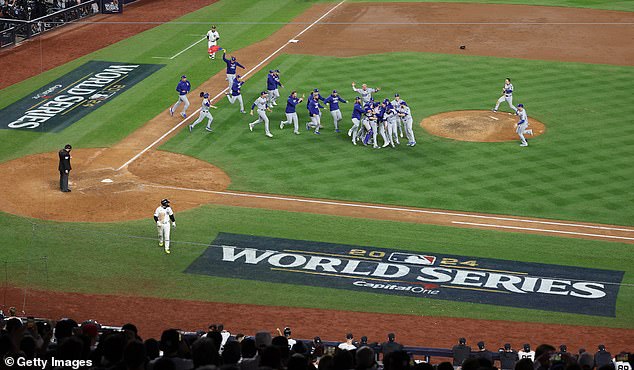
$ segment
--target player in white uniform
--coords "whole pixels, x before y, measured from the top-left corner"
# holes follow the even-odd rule
[[[396,93],[394,98],[391,102],[392,106],[398,111],[400,108],[401,102],[403,102],[403,101],[398,93]],[[398,127],[401,139],[402,138],[404,137],[404,131],[403,129],[404,125],[404,121],[399,117],[398,123]]]
[[[172,225],[175,229],[176,225],[173,211],[170,206],[170,201],[167,199],[163,199],[160,206],[156,209],[153,216],[156,223],[158,233],[159,237],[159,246],[164,248],[166,254],[170,254],[170,220]]]
[[[213,116],[209,112],[209,108],[217,109],[216,106],[211,105],[209,98],[209,93],[201,92],[199,97],[203,98],[201,105],[200,113],[198,119],[189,126],[189,130],[191,134],[193,129],[197,124],[201,122],[206,118],[208,119],[208,124],[207,122],[206,130],[212,132],[211,125],[213,121]]]
[[[519,117],[520,121],[517,123],[516,132],[519,136],[521,140],[520,146],[524,147],[529,146],[523,134],[533,135],[533,130],[527,129],[529,125],[526,111],[524,108],[523,104],[518,104],[517,114]]]
[[[502,90],[502,96],[498,99],[496,104],[493,110],[492,111],[496,113],[498,109],[500,104],[505,100],[514,111],[517,115],[517,109],[513,104],[513,94],[514,88],[509,77],[505,79],[505,84]]]
[[[530,345],[528,344],[524,344],[522,350],[518,351],[518,356],[520,360],[526,358],[530,359],[531,361],[535,361],[535,352],[531,350]]]
[[[212,47],[213,46],[217,46],[217,42],[220,38],[215,25],[212,25],[210,30],[208,31],[206,35],[208,42],[208,52]],[[209,52],[209,57],[211,59],[215,59],[215,52]]]
[[[259,98],[256,99],[251,108],[250,115],[254,116],[254,108],[258,107],[257,108],[258,115],[259,117],[256,121],[249,123],[249,128],[252,132],[255,125],[263,122],[265,125],[265,135],[270,138],[274,136],[270,133],[269,126],[269,120],[266,114],[266,111],[272,112],[268,105],[267,91],[262,91]]]
[[[362,123],[365,129],[369,135],[371,132],[372,138],[373,148],[377,149],[379,147],[377,143],[377,118],[372,108],[368,106],[366,109],[365,114],[363,118]],[[367,145],[367,141],[364,139],[363,141],[364,145]]]
[[[405,101],[401,101],[398,111],[398,115],[401,117],[402,122],[404,122],[405,133],[408,140],[408,146],[415,146],[416,142],[413,131],[413,119],[411,115],[411,110],[407,105]]]
[[[356,83],[352,82],[352,90],[360,94],[361,98],[362,98],[363,104],[365,104],[369,103],[372,99],[372,93],[377,92],[381,89],[377,87],[376,89],[367,87],[367,84],[362,84],[362,88],[360,89],[356,88]]]

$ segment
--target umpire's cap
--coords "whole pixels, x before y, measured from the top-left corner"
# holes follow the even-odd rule
[[[67,144],[64,146],[64,150],[65,149],[71,150],[72,148],[73,147],[69,144]]]

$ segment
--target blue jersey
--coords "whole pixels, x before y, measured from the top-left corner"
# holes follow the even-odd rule
[[[296,111],[296,106],[300,101],[302,99],[296,98],[291,97],[293,96],[289,96],[286,107],[285,112],[286,113],[295,113]]]
[[[267,77],[267,90],[269,90],[269,91],[277,89],[277,87],[278,85],[275,77],[274,74],[269,74]]]
[[[233,61],[229,59],[228,60],[224,54],[223,55],[223,59],[227,66],[226,70],[226,74],[236,74],[236,67],[240,67],[244,69],[246,68],[236,61]]]
[[[352,118],[355,119],[361,120],[361,116],[362,116],[365,110],[364,109],[359,103],[355,103],[352,114]]]
[[[179,95],[184,95],[190,92],[191,88],[191,85],[189,81],[180,81],[177,86],[176,89],[177,92],[179,92]]]
[[[339,101],[344,102],[342,103],[347,103],[347,101],[342,98],[343,97],[331,95],[323,101],[325,104],[329,104],[330,108],[330,111],[339,110]]]
[[[311,94],[311,95],[307,102],[307,107],[308,109],[311,103],[314,99],[312,93]],[[318,92],[317,96],[317,100],[325,101],[325,100]]]
[[[319,115],[319,108],[324,108],[319,102],[319,100],[311,99],[309,99],[308,108],[308,109],[310,116],[317,115]]]
[[[241,86],[245,83],[242,81],[238,81],[236,78],[233,82],[232,86],[231,91],[232,96],[236,96],[241,95]]]
[[[382,122],[386,111],[386,107],[380,106],[378,112],[377,117],[379,122]]]

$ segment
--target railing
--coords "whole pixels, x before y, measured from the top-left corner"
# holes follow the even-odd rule
[[[1,31],[0,32],[0,48],[5,48],[3,47],[14,45],[16,41],[15,42],[16,36],[16,28],[14,27],[10,27]]]

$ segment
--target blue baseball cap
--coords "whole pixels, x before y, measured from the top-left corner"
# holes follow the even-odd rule
[[[331,92],[336,93],[337,93],[337,90],[334,90]]]
[[[397,93],[396,92],[394,96],[396,97],[400,97],[401,96]]]
[[[236,57],[232,56],[231,59],[233,61],[237,60],[236,59]]]
[[[209,98],[210,94],[209,96],[209,93],[206,93],[202,96],[205,98]]]
[[[317,92],[319,92],[319,90],[320,89],[316,88],[312,91]]]
[[[236,79],[237,77],[238,79],[242,77],[241,75],[236,75]]]
[[[405,101],[401,101],[400,104],[400,105],[404,105],[407,106],[407,105]]]
[[[269,70],[269,73],[273,73],[276,71],[273,70]]]
[[[360,98],[362,97],[358,96],[354,98],[356,99],[354,100],[357,100],[362,99]]]
[[[186,75],[182,75],[181,78],[181,79],[186,78],[188,77]]]
[[[265,91],[263,91],[262,90],[261,95],[264,95],[268,93]]]
[[[273,71],[276,73],[280,73],[280,71],[281,70],[277,69]]]
[[[523,104],[519,104],[516,106],[520,107],[524,107],[524,105]]]

